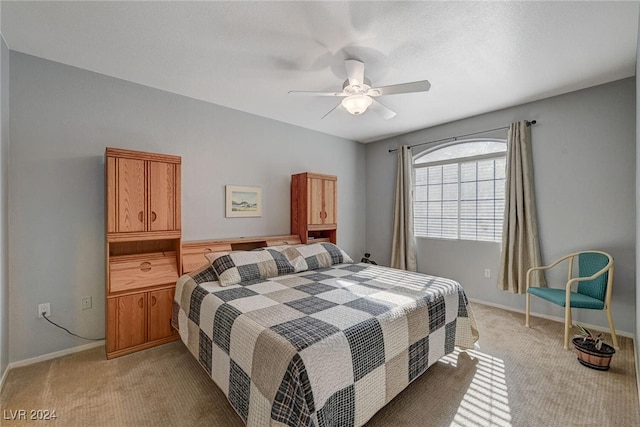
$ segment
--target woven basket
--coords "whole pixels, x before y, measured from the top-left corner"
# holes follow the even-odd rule
[[[594,340],[584,340],[581,338],[573,338],[572,342],[576,350],[579,362],[583,365],[593,369],[602,370],[608,370],[612,356],[616,353],[614,348],[604,343],[603,342],[600,350],[596,349]]]

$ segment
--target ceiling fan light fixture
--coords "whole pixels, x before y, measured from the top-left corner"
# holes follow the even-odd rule
[[[361,94],[344,97],[342,101],[342,105],[350,114],[355,115],[359,115],[365,112],[370,105],[371,105],[373,100],[369,96]]]

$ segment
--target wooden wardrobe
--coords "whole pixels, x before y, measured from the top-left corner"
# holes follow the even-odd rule
[[[291,180],[291,234],[298,234],[303,243],[327,241],[335,244],[337,227],[337,176],[305,172],[292,175]]]
[[[175,286],[181,270],[181,197],[180,193],[181,157],[112,148],[107,148],[105,153],[106,191],[106,326],[106,358],[112,358],[175,340],[179,336],[170,324]]]

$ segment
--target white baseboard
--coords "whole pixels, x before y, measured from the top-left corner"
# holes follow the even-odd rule
[[[105,340],[102,340],[91,343],[47,354],[27,359],[21,361],[13,362],[9,363],[8,369],[12,368],[25,366],[44,361],[60,357],[82,351],[101,346],[105,345]]]
[[[485,301],[478,299],[473,298],[469,298],[469,301],[476,302],[481,304],[498,308],[513,312],[519,313],[524,315],[526,310],[503,305]],[[562,317],[553,316],[539,313],[531,312],[532,316],[554,321],[564,324],[564,318]],[[608,328],[603,328],[602,326],[596,325],[580,322],[580,324],[589,329],[608,332]],[[635,342],[635,334],[624,331],[618,330],[616,327],[616,335],[627,337],[633,339]]]
[[[79,352],[104,345],[106,340],[102,340],[91,343],[43,355],[19,361],[9,363],[0,381],[0,390],[2,390],[6,378],[10,370],[14,368],[26,366],[48,360]]]

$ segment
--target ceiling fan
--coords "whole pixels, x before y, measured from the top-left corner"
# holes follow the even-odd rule
[[[397,115],[395,112],[374,99],[374,97],[414,92],[429,91],[431,84],[426,80],[400,84],[377,87],[371,87],[371,83],[368,79],[364,77],[364,62],[353,59],[346,59],[345,64],[347,75],[347,79],[343,84],[342,92],[289,91],[290,94],[343,97],[342,101],[322,117],[322,120],[338,108],[342,107],[348,112],[353,115],[360,115],[369,109],[377,112],[385,119],[390,119]]]

